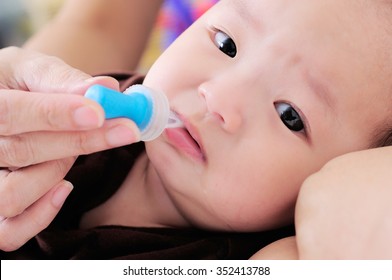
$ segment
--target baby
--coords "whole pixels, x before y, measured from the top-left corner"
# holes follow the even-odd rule
[[[220,2],[185,32],[156,62],[145,78],[144,84],[167,93],[173,110],[180,116],[185,125],[185,129],[169,129],[157,140],[146,143],[146,154],[140,158],[119,191],[101,206],[85,215],[82,224],[88,226],[117,223],[132,226],[177,227],[197,227],[210,230],[239,231],[257,231],[275,228],[292,222],[295,202],[301,183],[330,159],[342,154],[371,147],[381,138],[380,133],[390,121],[389,107],[391,82],[388,28],[384,28],[386,18],[379,16],[387,3],[370,1],[314,1],[310,0],[290,1],[286,0],[268,1],[253,0],[245,1],[224,0]],[[105,215],[97,214],[110,208],[113,213]]]

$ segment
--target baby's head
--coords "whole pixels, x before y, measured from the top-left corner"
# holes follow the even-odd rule
[[[183,119],[187,129],[168,130],[157,140],[147,144],[147,151],[168,196],[182,216],[185,223],[211,229],[243,231],[261,230],[275,227],[292,222],[296,197],[303,180],[332,158],[345,153],[368,148],[375,143],[374,137],[392,122],[389,112],[391,102],[392,62],[389,50],[392,34],[386,26],[389,3],[381,0],[297,0],[222,0],[182,35],[156,62],[146,77],[145,85],[167,92],[172,107]]]

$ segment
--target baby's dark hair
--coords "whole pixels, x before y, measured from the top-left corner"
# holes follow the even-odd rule
[[[387,62],[383,70],[391,74],[392,72],[392,54],[389,47],[392,41],[392,0],[379,0],[375,1],[371,0],[365,0],[361,3],[366,3],[368,7],[372,6],[376,12],[375,14],[381,23],[380,28],[382,28],[386,31],[383,38],[385,46],[387,46],[385,49],[385,61]],[[390,117],[380,125],[378,125],[372,135],[372,139],[371,143],[370,148],[376,148],[388,146],[392,146],[392,110],[390,110]],[[392,83],[387,91],[392,97]],[[392,109],[392,102],[392,98],[388,100],[391,101],[390,105],[388,104],[384,104]]]
[[[370,148],[375,148],[388,146],[392,146],[392,124],[387,124],[389,125],[383,125],[381,129],[377,129],[373,135],[374,136],[373,139],[374,139],[371,143]]]

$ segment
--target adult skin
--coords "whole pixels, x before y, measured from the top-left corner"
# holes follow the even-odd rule
[[[349,154],[333,159],[318,172],[309,177],[302,186],[297,203],[296,212],[296,224],[298,252],[301,259],[392,259],[392,209],[390,201],[392,194],[392,176],[391,172],[392,160],[392,147],[384,147]]]
[[[135,1],[113,0],[109,1],[103,0],[66,0],[62,8],[55,18],[30,38],[23,47],[62,58],[67,63],[90,74],[94,74],[112,71],[136,69],[146,46],[163,0]]]
[[[131,120],[121,119],[104,122],[104,113],[100,106],[82,96],[86,89],[93,84],[99,84],[118,89],[118,82],[108,77],[93,77],[69,66],[57,58],[47,56],[34,52],[11,47],[0,50],[0,63],[2,67],[0,73],[0,168],[0,249],[5,250],[16,249],[47,226],[57,213],[66,197],[72,189],[72,185],[63,179],[75,160],[77,155],[90,153],[138,141],[138,129]]]
[[[118,82],[111,78],[105,77],[94,78],[67,65],[69,64],[88,73],[94,74],[116,70],[135,69],[144,50],[161,4],[162,0],[141,1],[103,0],[67,0],[56,17],[26,42],[24,49],[36,50],[64,59],[67,64],[57,58],[44,56],[38,53],[12,48],[0,49],[0,87],[1,91],[0,100],[1,115],[0,120],[0,195],[0,249],[10,251],[18,248],[43,229],[51,222],[72,189],[72,185],[62,180],[73,164],[77,155],[90,153],[135,142],[139,140],[139,132],[133,122],[124,119],[105,122],[102,109],[95,103],[81,97],[89,86],[98,83],[118,90]],[[36,93],[26,95],[27,91]]]
[[[392,212],[390,201],[392,194],[391,176],[390,168],[392,164],[392,146],[380,148],[367,150],[346,154],[331,160],[323,168],[306,179],[301,188],[296,206],[295,220],[296,236],[279,240],[265,247],[255,254],[251,259],[392,259],[392,224],[391,220]]]

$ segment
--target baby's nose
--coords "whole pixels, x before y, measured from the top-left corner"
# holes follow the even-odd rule
[[[205,101],[207,109],[207,114],[217,120],[221,126],[224,130],[230,133],[236,133],[241,126],[242,122],[241,105],[236,101],[237,97],[228,89],[224,87],[214,86],[208,84],[204,84],[200,86],[198,91],[203,100]]]

